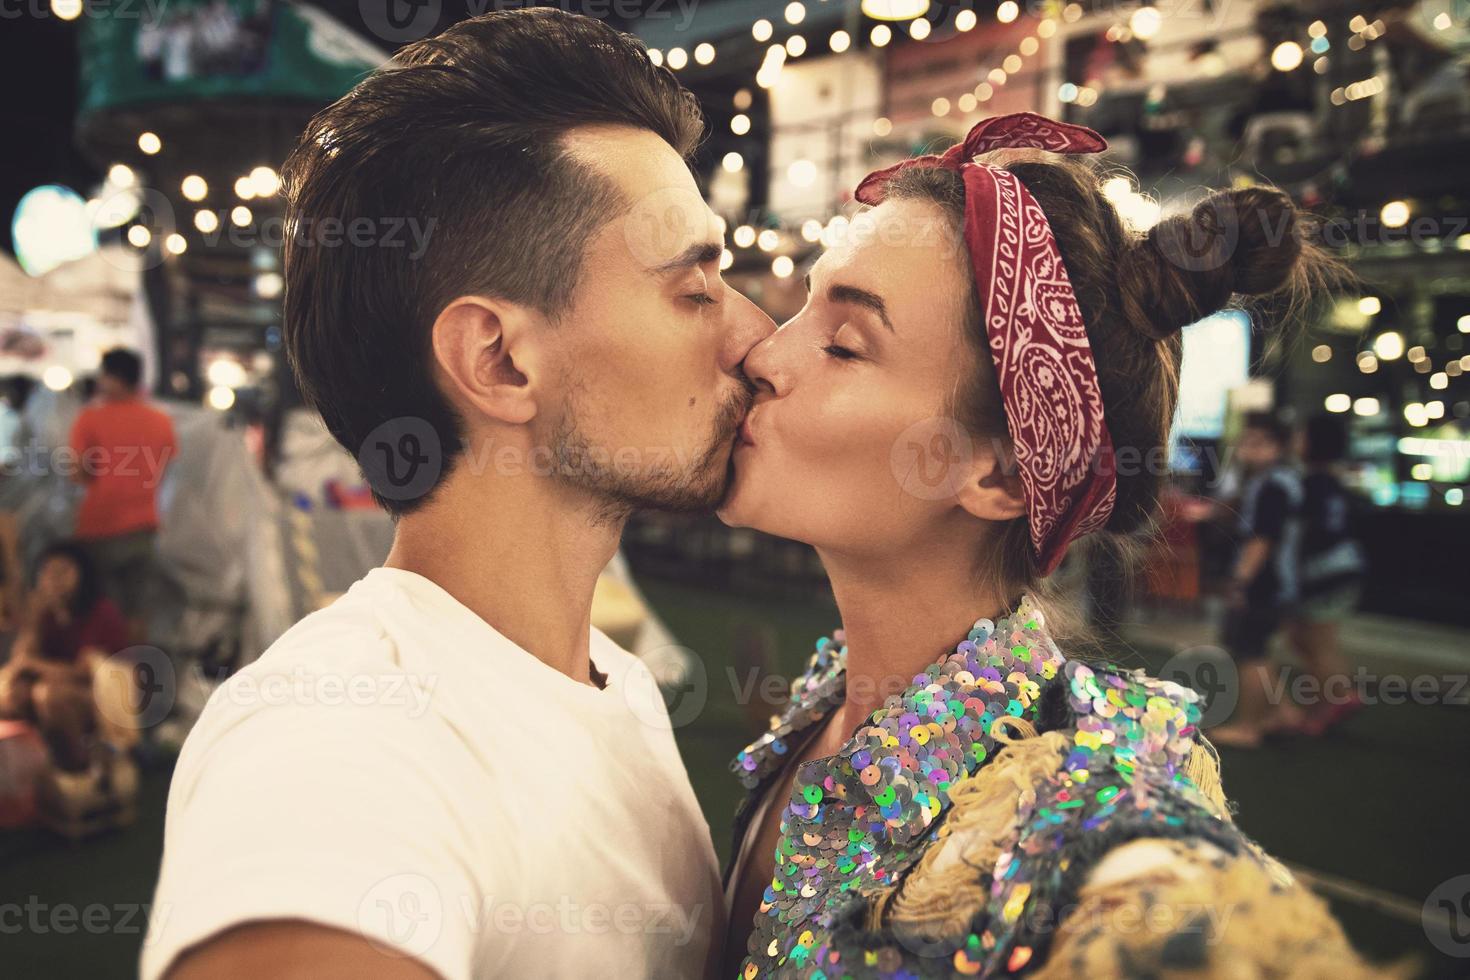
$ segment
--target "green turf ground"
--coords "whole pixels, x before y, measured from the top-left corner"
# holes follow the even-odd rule
[[[1470,727],[1463,707],[1374,706],[1354,719],[1334,739],[1290,744],[1258,753],[1224,753],[1225,788],[1238,805],[1240,823],[1272,852],[1290,863],[1422,903],[1440,881],[1470,871],[1470,849],[1464,827],[1470,800],[1465,761],[1470,755]],[[48,908],[101,906],[118,929],[30,929],[25,910],[0,917],[0,978],[123,978],[136,976],[141,904],[150,901],[160,851],[168,771],[163,764],[144,772],[140,822],[126,831],[106,835],[73,847],[41,831],[0,834],[0,907],[25,905],[33,896]],[[681,749],[722,858],[727,854],[729,820],[740,794],[727,762],[757,730],[758,716],[737,702],[743,674],[730,675],[738,645],[755,630],[767,630],[776,652],[776,669],[788,676],[801,668],[814,640],[835,625],[832,605],[810,600],[751,599],[724,592],[645,580],[644,591],[682,645],[697,653],[708,669],[708,702],[696,720],[678,730]],[[1421,953],[1428,977],[1470,976],[1470,959],[1453,959],[1435,953],[1418,925],[1352,901],[1333,899],[1333,906],[1359,948],[1378,957]],[[1134,650],[1129,659],[1158,664],[1166,651]]]

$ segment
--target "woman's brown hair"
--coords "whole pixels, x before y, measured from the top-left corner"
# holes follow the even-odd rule
[[[1167,470],[1167,444],[1178,398],[1183,328],[1245,297],[1256,301],[1276,322],[1301,312],[1342,277],[1339,264],[1306,239],[1304,218],[1284,191],[1263,187],[1211,192],[1187,214],[1161,220],[1143,236],[1129,229],[1102,191],[1099,171],[1077,159],[1028,150],[1001,150],[978,160],[1008,170],[1022,181],[1048,217],[1083,316],[1096,363],[1106,420],[1118,460],[1116,507],[1104,531],[1123,537],[1149,528]],[[957,420],[976,436],[1007,438],[1006,420],[981,322],[978,294],[974,287],[966,302],[966,336],[973,348],[978,375],[951,407]],[[981,571],[1005,596],[1038,589],[1042,578],[1024,517],[1003,527],[994,552],[981,562]],[[909,168],[888,185],[887,198],[929,201],[942,207],[960,228],[964,218],[964,185],[958,172],[939,168]]]

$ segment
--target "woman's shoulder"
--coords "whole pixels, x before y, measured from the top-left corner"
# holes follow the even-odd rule
[[[1110,664],[1068,660],[1042,696],[1053,701],[1050,725],[1035,733],[1018,725],[989,764],[951,788],[949,813],[907,880],[874,903],[870,926],[890,930],[910,947],[920,936],[946,935],[953,946],[956,972],[1004,973],[1030,966],[1040,976],[1115,976],[1184,968],[1209,969],[1241,960],[1302,965],[1304,969],[1341,961],[1350,977],[1357,959],[1327,907],[1237,828],[1222,790],[1217,756],[1198,731],[1197,695],[1177,684]]]

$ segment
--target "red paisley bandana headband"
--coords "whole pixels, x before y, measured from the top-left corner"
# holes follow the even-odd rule
[[[1041,208],[1021,181],[1005,170],[972,162],[977,155],[1000,148],[1027,147],[1058,153],[1092,153],[1106,149],[1106,141],[1093,130],[1024,112],[990,118],[974,126],[964,141],[941,155],[921,156],[869,175],[857,187],[856,198],[867,205],[881,204],[889,180],[909,167],[942,167],[962,174],[966,195],[965,235],[1025,499],[1031,538],[1043,575],[1056,570],[1072,541],[1105,526],[1116,501],[1114,449],[1105,421],[1095,362],[1077,301],[1052,231]]]

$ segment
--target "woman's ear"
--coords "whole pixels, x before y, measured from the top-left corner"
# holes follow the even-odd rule
[[[1008,445],[994,450],[977,446],[972,457],[970,473],[960,486],[957,495],[958,504],[972,516],[988,521],[1003,522],[1026,516],[1024,486],[1015,465],[1011,449]]]
[[[510,424],[524,424],[534,419],[537,409],[533,385],[535,354],[534,316],[525,307],[491,298],[468,296],[457,298],[443,309],[432,326],[432,348],[437,365],[445,377],[454,401],[472,408],[487,418]]]

